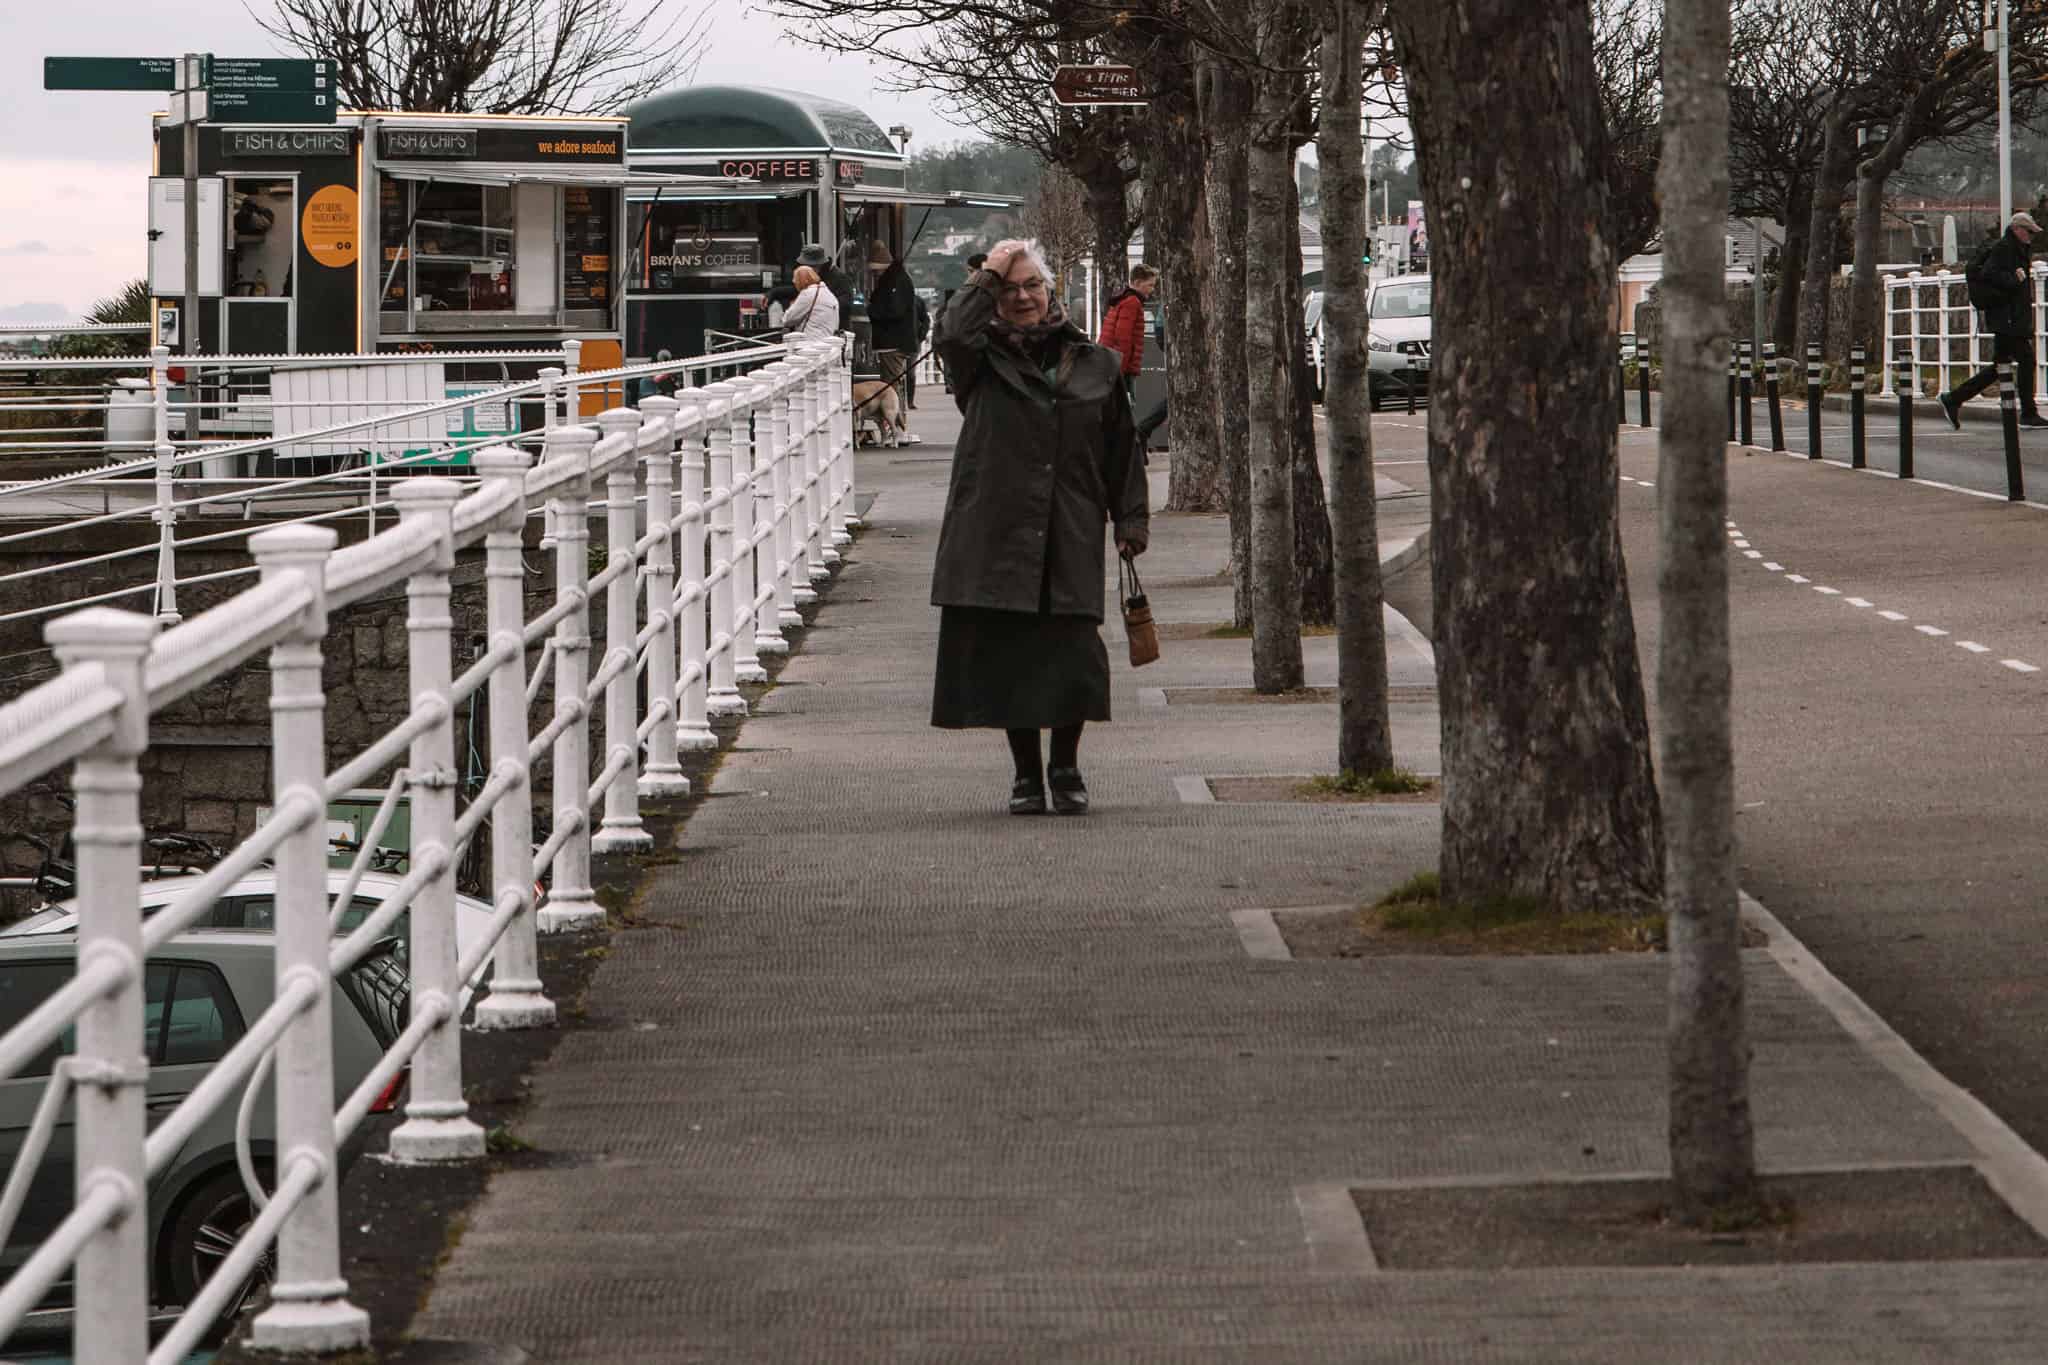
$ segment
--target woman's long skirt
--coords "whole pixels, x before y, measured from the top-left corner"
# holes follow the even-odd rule
[[[931,724],[941,728],[1043,729],[1110,720],[1110,674],[1107,652],[1096,621],[1090,617],[942,606]]]

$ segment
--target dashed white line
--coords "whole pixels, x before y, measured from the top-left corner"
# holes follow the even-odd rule
[[[2017,659],[2005,659],[2000,661],[2002,665],[2016,672],[2025,674],[2039,672],[2040,668]]]
[[[1731,521],[1729,521],[1724,524],[1731,532],[1736,530],[1736,524]]]
[[[1737,548],[1749,548],[1750,544],[1748,540],[1740,538],[1734,538],[1731,543]]]
[[[1654,487],[1655,485],[1653,481],[1645,480],[1639,480],[1640,485],[1646,487]]]
[[[1844,599],[1848,604],[1858,608],[1869,608],[1873,606],[1872,601],[1858,597],[1848,597]]]
[[[1761,559],[1763,554],[1759,551],[1751,550],[1742,551],[1747,559]]]
[[[1762,566],[1768,571],[1776,573],[1783,571],[1783,566],[1777,562],[1765,561]]]
[[[1944,637],[1950,634],[1946,630],[1938,627],[1923,624],[1915,627],[1916,631],[1931,637]]]
[[[1799,584],[1805,584],[1811,581],[1802,575],[1788,573],[1786,576],[1786,581]]]
[[[1831,587],[1816,585],[1813,590],[1820,594],[1837,596],[1841,595],[1840,591]]]
[[[1974,654],[1983,654],[1991,652],[1989,647],[1973,641],[1956,641],[1958,647]]]
[[[1909,618],[1903,613],[1889,610],[1882,610],[1877,613],[1881,618],[1893,621],[1904,621]]]

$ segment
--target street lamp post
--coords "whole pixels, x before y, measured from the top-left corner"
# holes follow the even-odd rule
[[[2010,65],[2010,0],[1985,0],[1985,20],[1984,43],[1986,50],[1996,53],[1998,88],[1998,140],[2000,207],[1999,223],[2002,228],[2012,215]]]

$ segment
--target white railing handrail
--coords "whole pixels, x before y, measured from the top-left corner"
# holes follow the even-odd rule
[[[1871,357],[1882,373],[1881,396],[1896,396],[1896,370],[1901,359],[1909,359],[1917,370],[1936,366],[1945,371],[1978,370],[1991,363],[1993,337],[1982,329],[1982,315],[1968,302],[1966,274],[1944,268],[1930,273],[1915,271],[1883,277],[1885,337],[1883,358]],[[2035,261],[2029,273],[2029,306],[2033,321],[2037,389],[2041,386],[2048,362],[2042,347],[2048,336],[2048,263]],[[1944,377],[1941,387],[1952,387],[1961,374]]]
[[[254,1181],[248,1131],[257,1087],[275,1071],[277,1190],[250,1189],[260,1214],[219,1274],[234,1275],[279,1235],[274,1309],[256,1320],[254,1342],[275,1349],[339,1350],[367,1340],[367,1322],[344,1296],[334,1198],[336,1148],[399,1068],[411,1065],[411,1098],[391,1148],[403,1160],[473,1159],[485,1148],[463,1100],[458,994],[491,957],[494,972],[475,1013],[478,1027],[537,1027],[555,1018],[538,978],[534,932],[602,921],[590,884],[591,852],[650,849],[640,799],[688,793],[678,750],[715,746],[707,716],[746,713],[737,682],[766,680],[761,654],[779,652],[857,525],[849,374],[844,340],[758,350],[753,373],[549,430],[540,460],[504,444],[478,454],[475,480],[408,479],[393,490],[399,522],[345,549],[325,526],[285,525],[251,538],[261,581],[170,630],[148,617],[99,607],[59,619],[47,629],[61,673],[0,708],[0,794],[75,760],[80,918],[75,981],[0,1039],[0,1078],[17,1071],[75,1020],[78,1046],[51,1084],[75,1089],[77,1205],[60,1232],[0,1292],[0,1340],[71,1261],[96,1311],[76,1316],[74,1352],[83,1365],[135,1361],[147,1348],[149,1266],[133,1214],[150,1175],[214,1107],[238,1095],[236,1164]],[[145,921],[140,908],[139,764],[153,713],[267,652],[272,693],[272,815],[173,905]],[[144,1141],[142,1039],[122,1032],[140,1018],[141,960],[198,920],[221,893],[266,858],[275,860],[277,994],[203,1083]],[[330,615],[352,601],[403,586],[408,606],[408,713],[332,773],[326,764],[322,653]],[[398,763],[375,824],[381,830],[401,792],[411,801],[411,868],[395,894],[346,940],[333,939],[321,811],[327,799]],[[411,1024],[337,1109],[328,980],[352,967],[400,912],[410,909]],[[455,676],[450,595],[456,553],[483,545],[487,654]],[[486,939],[456,952],[454,865],[489,822],[493,916]],[[490,774],[459,812],[454,785],[453,719],[461,697],[488,690]],[[527,620],[524,526],[543,502],[548,510],[557,600]],[[537,740],[528,734],[527,654],[542,621],[554,674],[554,718]],[[205,1332],[233,1284],[209,1285],[148,1358],[169,1361]],[[551,802],[552,833],[533,849],[533,765],[544,740],[562,782]],[[586,548],[594,511],[606,524],[607,565],[593,577]],[[588,620],[602,599],[608,651],[592,676]],[[28,1175],[17,1168],[0,1194],[0,1216],[17,1211]],[[344,881],[350,895],[374,852],[374,829]],[[554,874],[547,903],[531,903],[540,869]]]

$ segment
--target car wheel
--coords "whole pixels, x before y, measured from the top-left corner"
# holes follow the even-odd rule
[[[190,1304],[233,1248],[254,1219],[254,1209],[237,1170],[228,1170],[206,1180],[185,1200],[179,1214],[166,1233],[165,1262],[168,1294],[176,1304]],[[215,1329],[230,1327],[243,1310],[275,1278],[275,1246],[266,1250],[245,1282],[230,1296],[217,1321]]]

